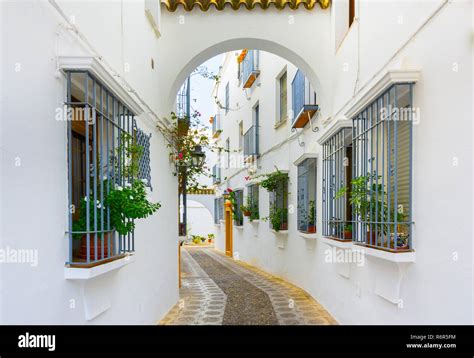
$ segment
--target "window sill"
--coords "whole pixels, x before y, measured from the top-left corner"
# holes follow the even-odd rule
[[[286,230],[281,230],[277,231],[273,229],[270,229],[272,233],[273,232],[276,235],[288,235],[288,232],[290,231]]]
[[[98,264],[97,266],[85,268],[75,267],[64,267],[64,275],[65,279],[70,280],[89,280],[107,273],[115,271],[135,261],[135,255],[125,255],[127,256],[102,264]]]
[[[242,225],[234,225],[234,229],[235,228],[239,230],[241,230],[245,227]]]
[[[377,258],[388,261],[396,263],[411,263],[416,261],[416,258],[414,250],[401,250],[397,251],[393,250],[386,250],[382,248],[371,247],[364,244],[354,243],[354,249],[361,250],[365,256]]]
[[[329,246],[335,247],[341,249],[348,249],[346,250],[352,249],[353,243],[352,245],[352,240],[344,240],[331,237],[324,237],[322,238],[323,242]]]
[[[317,238],[317,234],[316,233],[312,233],[298,232],[299,236],[300,236],[306,239],[315,239]]]
[[[287,124],[287,118],[285,118],[281,120],[274,125],[274,129],[277,129],[284,125],[286,122]]]
[[[254,220],[249,220],[248,219],[249,223],[254,224],[255,223],[256,224],[260,223],[260,220],[258,219]]]

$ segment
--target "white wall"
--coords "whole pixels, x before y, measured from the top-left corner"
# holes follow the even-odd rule
[[[59,25],[62,20],[47,1],[2,2],[2,107],[1,118],[2,155],[1,162],[2,184],[1,216],[3,224],[1,229],[2,247],[37,249],[39,254],[37,267],[20,264],[2,264],[2,324],[156,324],[178,299],[177,225],[168,225],[176,221],[177,203],[177,186],[171,170],[164,141],[154,125],[140,119],[137,124],[146,131],[153,133],[151,141],[151,163],[153,191],[150,196],[151,200],[162,202],[162,208],[152,217],[138,222],[135,236],[136,260],[115,273],[110,273],[85,284],[85,297],[80,282],[64,280],[64,268],[68,253],[67,226],[67,194],[66,123],[54,120],[56,108],[61,108],[65,97],[64,77],[56,70],[56,55],[88,54],[88,50],[80,45],[73,35]],[[120,36],[121,11],[119,2],[81,2],[61,2],[62,9],[69,15],[74,15],[78,26],[94,44],[95,49],[143,95],[153,108],[157,84],[149,65],[150,57],[157,57],[156,40],[146,20],[142,2],[124,2],[124,38]],[[84,313],[84,298],[94,303],[95,297],[106,295],[110,299],[111,307],[92,321],[86,321]],[[131,64],[129,73],[124,73],[120,53]],[[21,64],[21,71],[15,72],[15,64]],[[18,157],[22,165],[14,166]]]
[[[357,19],[336,52],[332,51],[326,54],[334,65],[330,73],[334,89],[326,89],[333,102],[328,114],[317,121],[321,131],[314,135],[307,127],[302,138],[307,146],[300,147],[295,138],[291,138],[288,126],[272,129],[275,101],[274,77],[284,62],[280,59],[262,57],[260,83],[248,92],[250,100],[245,100],[241,89],[231,88],[232,101],[250,105],[259,100],[261,109],[261,152],[281,142],[281,147],[262,156],[259,173],[271,172],[274,165],[290,170],[290,205],[296,206],[296,168],[292,163],[304,152],[321,153],[317,141],[336,121],[345,119],[344,114],[364,92],[371,88],[387,69],[421,69],[421,78],[414,88],[414,106],[420,109],[420,123],[414,126],[413,171],[413,243],[416,253],[416,262],[409,265],[400,285],[402,308],[375,294],[376,280],[391,280],[382,270],[397,270],[393,263],[367,258],[364,267],[350,266],[350,278],[341,277],[335,264],[325,262],[325,246],[321,238],[322,217],[318,215],[318,233],[316,239],[305,239],[296,232],[296,214],[290,215],[288,236],[276,235],[269,230],[268,223],[249,224],[245,218],[244,229],[234,229],[234,251],[243,260],[288,279],[306,290],[317,299],[343,324],[472,324],[472,229],[470,223],[472,215],[472,95],[471,3],[456,1],[443,5],[443,1],[415,2],[358,2]],[[230,135],[232,148],[236,148],[237,118],[244,118],[244,124],[252,120],[245,106],[241,111],[232,113],[224,123],[223,141]],[[235,176],[220,187],[240,188],[245,186],[247,171],[234,171]],[[222,98],[227,78],[235,76],[234,56],[224,70],[220,97]],[[260,215],[268,216],[268,193],[260,191]],[[321,174],[318,170],[318,212],[322,213]],[[224,250],[224,225],[220,225],[217,248]],[[332,18],[333,29],[337,19]],[[321,157],[317,163],[321,169]]]
[[[209,234],[215,234],[213,214],[202,204],[196,201],[191,200],[187,202],[187,209],[188,207],[187,216],[188,228],[189,236],[194,235],[198,235],[207,238]]]
[[[420,68],[422,77],[415,87],[414,101],[421,111],[421,123],[414,128],[414,242],[417,258],[407,271],[400,290],[404,305],[400,308],[374,294],[375,275],[374,262],[360,268],[352,267],[349,280],[338,274],[334,265],[324,262],[324,246],[320,236],[314,241],[306,241],[295,232],[294,218],[290,218],[288,239],[277,238],[268,229],[268,223],[245,224],[242,232],[235,231],[234,246],[241,259],[284,277],[305,289],[318,300],[342,323],[472,324],[472,226],[472,137],[471,78],[472,74],[471,25],[472,5],[469,1],[427,1],[358,2],[357,19],[336,52],[334,9],[288,12],[273,9],[235,12],[225,11],[162,13],[162,36],[158,40],[145,18],[143,1],[105,2],[59,1],[67,17],[72,15],[80,30],[97,51],[139,94],[158,115],[169,115],[179,86],[197,65],[218,53],[248,47],[269,51],[287,59],[305,72],[318,92],[322,115],[317,122],[321,130],[313,135],[307,128],[304,134],[305,148],[299,147],[294,137],[278,149],[263,156],[261,172],[269,172],[275,164],[289,166],[291,179],[290,200],[295,205],[295,168],[291,162],[305,151],[319,153],[317,139],[352,106],[356,98],[372,86],[385,68]],[[40,265],[35,269],[22,265],[2,265],[2,323],[85,323],[79,286],[64,280],[63,269],[67,253],[66,226],[67,188],[65,123],[54,122],[54,111],[64,100],[63,78],[57,77],[55,56],[88,53],[87,46],[80,47],[70,32],[58,26],[60,21],[48,2],[2,2],[2,205],[2,245],[26,248],[39,248]],[[176,222],[176,186],[161,137],[154,132],[152,173],[154,184],[153,199],[162,201],[163,207],[154,217],[139,224],[136,237],[137,260],[116,274],[97,281],[111,295],[112,307],[90,323],[154,323],[178,300],[176,227],[168,222]],[[271,127],[274,90],[263,94],[262,86],[251,93],[251,101],[261,100],[261,123],[266,129],[262,134],[262,150],[289,137],[288,124],[276,130]],[[245,185],[242,172],[225,183],[234,188]],[[272,82],[277,69],[276,64],[262,70],[261,81],[268,75]],[[268,195],[261,191],[261,214],[268,213]],[[71,298],[79,301],[76,309],[68,308]],[[317,210],[321,213],[321,194],[319,190]],[[150,69],[151,58],[155,58],[155,70]],[[17,63],[21,63],[21,72],[13,71]],[[15,158],[21,158],[21,166],[14,166]],[[237,132],[228,121],[231,135]],[[249,117],[243,112],[242,118],[248,123]]]

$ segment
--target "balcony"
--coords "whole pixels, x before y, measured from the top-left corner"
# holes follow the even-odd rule
[[[212,117],[212,132],[213,138],[218,138],[222,130],[221,127],[220,119],[220,115],[218,114],[217,114]]]
[[[292,125],[293,128],[304,128],[319,108],[316,102],[316,93],[308,80],[300,70],[298,70],[292,82],[292,99],[293,107],[292,107],[294,119]]]
[[[253,84],[260,74],[259,65],[259,55],[257,50],[249,50],[246,55],[242,63],[242,72],[243,88],[251,88]]]
[[[247,131],[244,135],[244,155],[245,159],[252,158],[259,156],[259,151],[258,130],[258,126],[254,125],[252,125]]]

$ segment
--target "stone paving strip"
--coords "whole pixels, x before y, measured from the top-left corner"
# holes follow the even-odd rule
[[[227,295],[227,300],[223,322],[224,325],[277,325],[278,321],[271,302],[267,294],[262,290],[253,285],[232,270],[227,267],[211,256],[206,254],[207,250],[196,250],[190,249],[190,254],[198,263],[201,267],[209,276],[223,291]]]
[[[214,249],[208,249],[203,251],[255,286],[266,292],[270,299],[277,315],[279,324],[284,325],[333,325],[338,322],[315,300],[306,292],[300,288],[280,278],[258,269],[241,261],[231,259]]]
[[[220,325],[325,325],[337,323],[325,309],[306,292],[282,279],[240,261],[232,260],[216,250],[208,248],[182,248],[182,287],[180,291],[181,300],[159,324],[188,325],[205,324]]]
[[[182,281],[182,285],[180,289],[180,300],[159,323],[161,325],[222,325],[227,297],[223,292],[191,256],[186,249],[182,249],[181,257]]]

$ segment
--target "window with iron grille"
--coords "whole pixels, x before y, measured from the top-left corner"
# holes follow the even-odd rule
[[[316,170],[316,158],[308,158],[298,165],[297,211],[298,230],[307,233],[316,233],[316,177],[317,179]]]
[[[352,161],[352,129],[350,128],[343,128],[323,143],[322,149],[323,153],[322,168],[323,172],[322,181],[322,191],[323,211],[322,215],[323,231],[323,236],[344,240],[350,240],[351,236],[348,233],[352,219],[352,209],[348,202],[347,197],[350,193],[346,195],[338,195],[341,189],[348,188],[351,179]]]
[[[277,185],[277,187],[273,192],[269,192],[270,202],[270,209],[269,218],[270,228],[276,231],[284,230],[288,230],[288,177],[286,177],[285,180],[280,180]]]
[[[412,84],[396,84],[391,87],[353,118],[353,179],[351,189],[353,193],[360,193],[358,197],[361,203],[353,208],[353,241],[389,250],[403,250],[412,248],[412,190],[411,186],[412,166],[412,118],[413,114],[412,103]]]
[[[279,100],[280,108],[279,118],[278,122],[282,122],[286,120],[287,118],[287,111],[288,113],[287,106],[287,72],[285,71],[281,77],[279,79]]]
[[[105,200],[111,189],[118,186],[125,187],[130,186],[138,179],[143,179],[150,183],[149,154],[149,137],[137,128],[134,113],[94,76],[86,70],[71,70],[66,72],[67,80],[67,98],[65,103],[68,113],[67,130],[68,144],[67,148],[68,164],[69,206],[68,224],[69,252],[68,264],[80,266],[108,260],[134,250],[134,232],[124,235],[118,234],[111,224],[110,208],[105,205]],[[136,157],[130,155],[130,147],[138,141],[144,146],[144,154],[138,163],[134,163]],[[133,170],[126,170],[132,165],[135,169],[138,164],[140,174],[137,178]]]
[[[225,143],[226,155],[226,162],[227,168],[230,168],[230,138],[227,138]]]
[[[244,148],[244,156],[246,159],[250,157],[258,157],[260,153],[259,152],[259,104],[254,106],[253,113],[253,117],[252,119],[253,125],[245,132],[243,140]]]
[[[243,122],[244,121],[240,121],[239,124],[239,151],[243,150],[244,142]]]
[[[225,89],[225,114],[227,114],[229,110],[229,82],[227,82]]]
[[[135,130],[136,142],[139,146],[143,148],[143,151],[138,159],[138,179],[143,180],[152,191],[151,178],[150,153],[150,147],[151,133],[147,134],[136,126],[136,121],[135,123]]]
[[[212,117],[213,121],[212,122],[212,133],[214,138],[217,138],[219,135],[221,131],[220,120],[220,116],[221,115],[217,114]]]
[[[219,215],[220,207],[220,198],[214,198],[214,224],[219,224],[220,220],[220,213]]]
[[[233,214],[234,224],[237,226],[242,226],[243,224],[243,213],[241,209],[241,207],[243,204],[243,190],[236,190],[234,191],[235,195],[235,203],[233,209]]]
[[[251,221],[260,219],[259,212],[259,185],[257,184],[252,184],[247,187],[248,194],[247,196],[247,200],[246,207],[247,205],[250,212],[249,220]]]
[[[225,201],[223,197],[220,197],[219,200],[219,221],[224,220],[224,201]]]
[[[217,164],[212,167],[213,184],[217,184],[221,182],[221,169],[219,165]]]

